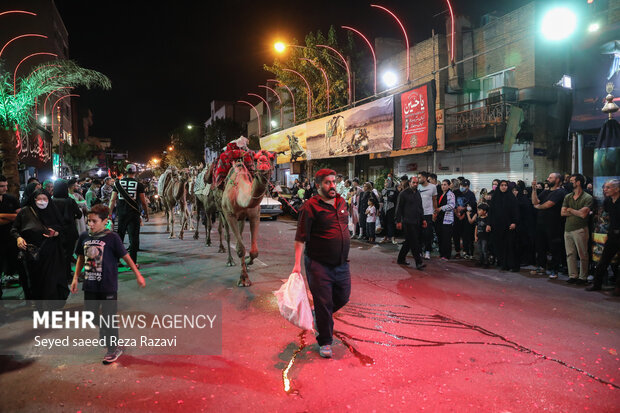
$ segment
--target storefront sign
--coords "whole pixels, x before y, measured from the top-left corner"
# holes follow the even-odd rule
[[[432,145],[435,141],[435,130],[436,126],[435,113],[435,83],[432,81],[402,94],[397,95],[396,120],[396,128],[399,132],[394,138],[394,148],[399,150],[416,148]]]
[[[340,113],[313,121],[307,124],[307,143],[308,159],[319,159],[391,151],[392,147],[394,131],[394,96],[389,96]]]
[[[19,160],[27,165],[34,166],[38,168],[49,167],[52,157],[52,144],[50,140],[46,139],[37,133],[37,134],[28,135],[20,134],[18,141],[19,145],[18,149],[19,153]]]

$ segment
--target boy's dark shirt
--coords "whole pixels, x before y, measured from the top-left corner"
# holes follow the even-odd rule
[[[118,287],[118,260],[123,256],[127,255],[127,251],[117,234],[111,231],[106,231],[91,236],[88,232],[83,232],[79,237],[75,251],[76,255],[80,255],[84,256],[84,267],[85,277],[82,290],[90,292],[106,292],[104,293],[116,292]]]
[[[488,240],[489,238],[489,233],[485,231],[488,224],[489,226],[489,221],[488,216],[482,217],[478,216],[476,220],[476,229],[478,237],[478,240]]]
[[[620,198],[614,203],[611,197],[606,197],[603,204],[604,211],[609,214],[609,226],[608,233],[612,233],[615,235],[620,235]]]
[[[15,214],[20,207],[19,200],[18,202],[17,198],[7,193],[2,196],[2,201],[0,201],[0,213]],[[6,240],[12,241],[10,234],[10,230],[13,224],[10,222],[0,226],[0,242],[4,242]]]

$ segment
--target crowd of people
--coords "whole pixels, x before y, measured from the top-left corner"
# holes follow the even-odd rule
[[[507,271],[519,272],[523,266],[532,268],[531,274],[557,279],[561,273],[566,274],[568,284],[588,285],[588,275],[595,276],[588,290],[600,290],[611,263],[613,271],[612,282],[617,270],[617,264],[612,264],[613,258],[618,250],[618,200],[620,181],[611,179],[604,187],[605,200],[602,208],[608,219],[608,239],[598,265],[592,259],[592,235],[598,209],[592,193],[592,183],[580,174],[567,174],[551,173],[544,182],[533,181],[528,188],[524,181],[494,180],[490,189],[484,188],[477,194],[472,191],[470,181],[464,177],[439,181],[436,174],[421,172],[414,176],[404,175],[397,180],[389,173],[380,192],[376,189],[373,182],[360,183],[358,178],[349,179],[336,174],[336,192],[346,200],[349,210],[349,228],[352,238],[371,243],[377,243],[377,234],[383,235],[379,242],[398,244],[395,238],[397,234],[405,238],[397,260],[398,264],[409,265],[405,258],[410,250],[418,269],[424,268],[424,260],[429,260],[436,249],[441,260],[459,259],[476,260],[478,265],[486,268],[495,267]],[[316,188],[307,181],[296,181],[293,190],[301,199],[309,200],[316,192]],[[620,290],[617,286],[613,294],[619,294]]]

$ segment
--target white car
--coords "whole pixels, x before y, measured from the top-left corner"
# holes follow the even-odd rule
[[[282,214],[282,204],[276,199],[270,197],[269,194],[265,194],[265,195],[261,201],[260,206],[260,218],[271,218],[272,220],[276,220],[278,215]]]

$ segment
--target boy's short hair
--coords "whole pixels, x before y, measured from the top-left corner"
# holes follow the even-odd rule
[[[94,204],[88,212],[89,215],[92,214],[98,215],[100,219],[103,220],[107,219],[109,216],[109,207],[103,204]]]
[[[488,208],[489,209],[487,204],[483,203],[482,203],[480,204],[479,204],[477,208],[483,211],[488,212]]]

